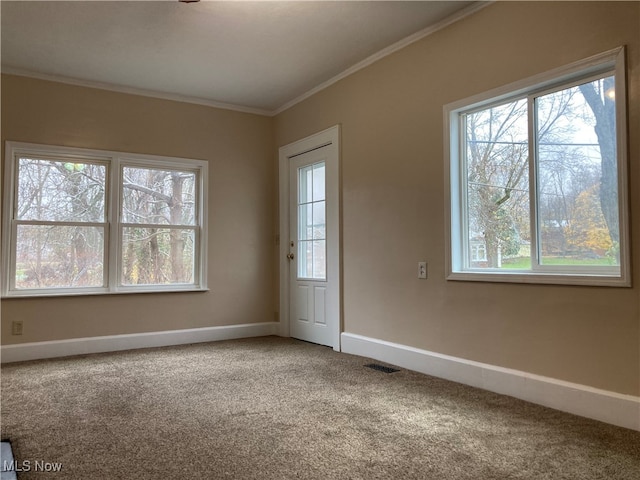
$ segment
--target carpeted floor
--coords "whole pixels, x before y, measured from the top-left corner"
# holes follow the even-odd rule
[[[405,370],[389,374],[364,367],[372,360],[334,352],[330,349],[289,339],[269,337],[10,364],[2,366],[2,439],[10,439],[18,465],[29,459],[32,471],[18,473],[18,479],[257,479],[470,479],[477,480],[508,479],[622,479],[640,479],[640,432],[627,430]],[[33,471],[36,461],[63,464],[58,474]]]

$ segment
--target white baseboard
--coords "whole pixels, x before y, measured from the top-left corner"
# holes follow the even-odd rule
[[[349,333],[341,333],[342,352],[370,358],[426,374],[517,398],[559,410],[623,427],[640,431],[640,397],[626,395],[520,371],[472,361]]]
[[[39,342],[0,346],[1,363],[5,363],[66,356],[144,348],[176,345],[272,335],[277,334],[279,323],[275,322],[233,325],[131,334],[69,339],[54,341]]]

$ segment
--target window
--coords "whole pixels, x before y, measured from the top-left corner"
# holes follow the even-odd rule
[[[609,285],[626,286],[630,285],[627,223],[625,75],[624,50],[620,48],[555,71],[450,105],[445,107],[450,195],[449,223],[449,279],[462,280]]]
[[[486,249],[486,245],[484,244],[484,240],[471,240],[471,246],[470,244],[471,252],[471,263],[480,262],[487,262]]]
[[[61,295],[206,289],[205,249],[206,243],[206,196],[207,162],[193,160],[8,142],[6,146],[5,198],[3,216],[3,261],[4,265],[3,296]]]
[[[325,183],[325,162],[321,162],[303,167],[298,170],[298,225],[298,278],[321,280],[326,280],[326,206]]]

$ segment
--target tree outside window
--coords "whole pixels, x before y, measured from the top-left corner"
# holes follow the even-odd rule
[[[206,176],[206,162],[184,159],[114,153],[102,151],[7,142],[7,178],[12,179],[4,201],[3,255],[7,268],[3,285],[3,295],[43,295],[124,292],[206,288],[204,259]],[[118,207],[111,204],[116,197]]]
[[[618,140],[625,128],[616,122],[624,117],[624,92],[618,91],[625,82],[616,76],[624,55],[617,51],[599,66],[590,65],[569,75],[565,71],[555,83],[553,77],[525,88],[518,87],[512,97],[502,92],[497,98],[489,96],[479,103],[476,99],[465,109],[463,101],[449,108],[452,125],[451,154],[452,190],[456,196],[452,197],[452,239],[460,239],[451,245],[453,271],[500,272],[524,274],[577,275],[621,278],[623,262],[621,243],[626,242],[621,226],[622,212],[626,210],[626,196],[619,172],[626,172],[625,158],[619,154]],[[486,252],[486,261],[477,260],[480,247]]]

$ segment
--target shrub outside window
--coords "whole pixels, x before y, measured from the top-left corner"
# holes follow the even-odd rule
[[[206,241],[206,194],[207,162],[193,160],[11,142],[6,142],[5,200],[3,231],[3,265],[3,296],[63,295],[206,289],[205,249]]]
[[[450,203],[448,214],[449,279],[461,280],[550,283],[629,286],[630,282],[628,246],[626,172],[626,130],[624,49],[620,48],[536,77],[445,106],[447,167]]]

